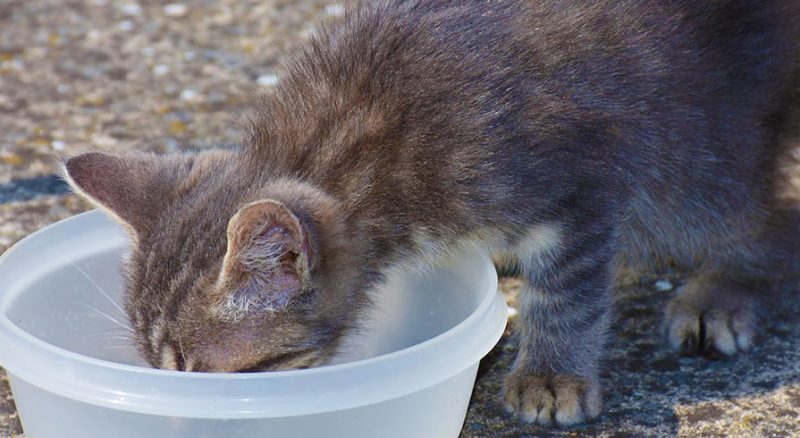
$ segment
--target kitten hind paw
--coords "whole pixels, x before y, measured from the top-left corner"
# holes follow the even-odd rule
[[[690,356],[701,355],[711,358],[729,357],[749,349],[753,343],[756,321],[755,303],[744,294],[733,294],[729,296],[714,296],[710,293],[693,288],[689,288],[671,300],[666,309],[666,329],[670,346],[684,355]]]
[[[536,375],[517,370],[511,373],[506,379],[504,389],[507,410],[518,414],[525,421],[542,425],[550,425],[555,421],[558,425],[567,426],[576,424],[598,416],[602,407],[599,383],[594,379],[581,378],[568,375]]]

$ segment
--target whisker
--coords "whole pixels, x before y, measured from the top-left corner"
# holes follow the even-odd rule
[[[131,327],[130,326],[126,326],[124,327],[110,327],[105,329],[104,332],[109,335],[130,336],[131,331]],[[102,333],[97,333],[97,335],[102,335]]]
[[[111,321],[128,332],[132,333],[135,331],[129,326],[124,324],[100,310],[93,306],[77,301],[73,301],[73,304],[79,305],[84,307],[95,312]]]
[[[126,341],[133,342],[133,340],[130,336],[118,335],[104,335],[99,333],[97,334],[92,334],[88,335],[90,336],[101,339],[102,340],[121,340]]]
[[[111,327],[104,327],[103,329],[93,332],[88,332],[87,335],[92,336],[100,336],[107,335],[111,336],[115,335],[122,336],[129,336],[130,334],[129,330],[126,330],[131,327],[126,327],[120,331],[121,327],[113,326]],[[74,304],[78,304],[77,302],[73,301]]]
[[[131,348],[133,345],[129,343],[117,343],[107,342],[102,346],[109,348],[111,347],[116,348]]]
[[[64,254],[54,247],[55,248],[51,248],[62,260],[67,262],[71,265],[99,290],[104,297],[108,299],[111,303],[120,313],[124,315],[126,314],[122,308],[118,305],[102,287],[98,284],[84,271],[76,264],[67,258]]]
[[[130,349],[130,346],[128,345],[108,345],[103,348],[112,349]]]

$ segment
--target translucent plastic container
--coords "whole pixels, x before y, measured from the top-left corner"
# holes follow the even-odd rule
[[[90,212],[52,225],[24,239],[0,258],[0,363],[7,371],[23,427],[29,438],[72,437],[456,437],[462,426],[480,360],[501,337],[506,321],[506,305],[496,290],[496,274],[490,259],[477,252],[460,254],[430,274],[402,274],[393,279],[382,295],[362,337],[351,343],[339,364],[305,370],[240,374],[178,372],[150,369],[141,362],[124,330],[111,319],[125,325],[125,317],[115,303],[120,303],[120,260],[128,245],[125,235],[100,212]]]

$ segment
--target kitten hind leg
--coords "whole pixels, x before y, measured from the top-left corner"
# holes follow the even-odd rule
[[[768,291],[759,289],[768,287],[755,281],[751,282],[733,280],[722,275],[705,274],[691,279],[668,304],[665,313],[665,326],[670,346],[685,355],[701,355],[712,358],[732,356],[738,352],[748,350],[752,345],[758,320],[758,314],[761,309],[760,302],[760,295]]]

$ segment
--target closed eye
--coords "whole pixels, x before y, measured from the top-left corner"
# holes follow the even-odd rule
[[[251,366],[246,367],[238,371],[241,372],[257,372],[274,370],[279,369],[290,369],[305,368],[310,365],[304,363],[307,362],[303,360],[312,354],[314,350],[311,349],[288,352],[264,359]],[[277,368],[282,365],[282,367]]]

